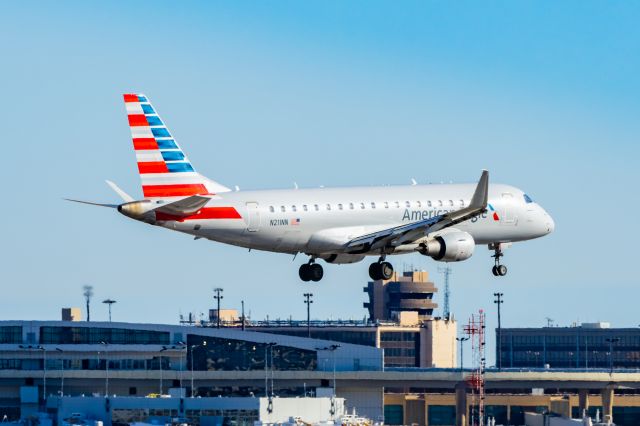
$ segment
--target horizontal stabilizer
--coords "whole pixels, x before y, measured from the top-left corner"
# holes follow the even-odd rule
[[[111,189],[115,192],[126,202],[130,202],[134,201],[134,198],[132,197],[120,188],[113,182],[109,180],[104,181],[108,184]]]
[[[154,209],[154,211],[176,216],[187,216],[195,213],[207,204],[210,199],[211,198],[195,195],[167,204],[166,204],[161,207]]]
[[[74,202],[91,205],[113,208],[117,208],[118,206],[117,204],[113,204],[99,203],[92,202],[80,200],[70,199],[65,198],[64,200]]]

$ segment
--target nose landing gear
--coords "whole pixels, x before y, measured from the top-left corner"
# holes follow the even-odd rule
[[[493,276],[505,276],[508,270],[506,266],[500,263],[500,258],[504,255],[502,251],[501,245],[500,243],[496,243],[491,246],[494,250],[494,255],[491,256],[495,259],[495,264],[492,269]]]
[[[321,280],[323,276],[323,267],[319,264],[315,263],[315,258],[312,257],[309,262],[300,266],[299,271],[299,276],[301,280],[306,282],[311,281],[317,282]]]
[[[369,268],[369,274],[372,280],[387,280],[391,278],[393,274],[394,270],[392,264],[385,261],[385,257],[381,256],[378,262],[372,263]]]

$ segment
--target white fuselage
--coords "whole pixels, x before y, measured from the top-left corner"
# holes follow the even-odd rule
[[[179,220],[158,220],[156,224],[171,229],[220,242],[253,249],[287,253],[304,253],[316,255],[341,253],[346,242],[364,234],[433,217],[468,206],[476,184],[431,184],[427,185],[302,189],[225,192],[220,194],[207,203],[202,212]],[[554,221],[541,206],[527,198],[521,190],[508,185],[490,184],[487,212],[440,232],[462,231],[470,233],[476,244],[505,243],[527,240],[547,235],[554,230]],[[379,255],[379,251],[364,254]]]

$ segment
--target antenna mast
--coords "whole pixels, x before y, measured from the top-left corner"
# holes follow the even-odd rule
[[[437,272],[443,273],[444,277],[444,293],[443,314],[443,319],[450,319],[450,285],[449,278],[453,271],[449,266],[444,267],[439,267]]]
[[[93,292],[93,286],[89,285],[84,285],[83,288],[83,294],[86,300],[87,320],[88,323],[90,320],[90,300],[94,293]]]
[[[481,309],[477,315],[473,314],[464,329],[465,334],[471,338],[472,346],[474,370],[467,378],[467,382],[472,390],[472,408],[470,425],[475,426],[485,426],[485,369],[486,365],[485,350],[485,312]]]

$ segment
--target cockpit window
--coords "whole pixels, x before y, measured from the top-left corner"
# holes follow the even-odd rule
[[[527,194],[523,194],[525,202],[528,203],[533,203],[533,201]]]

